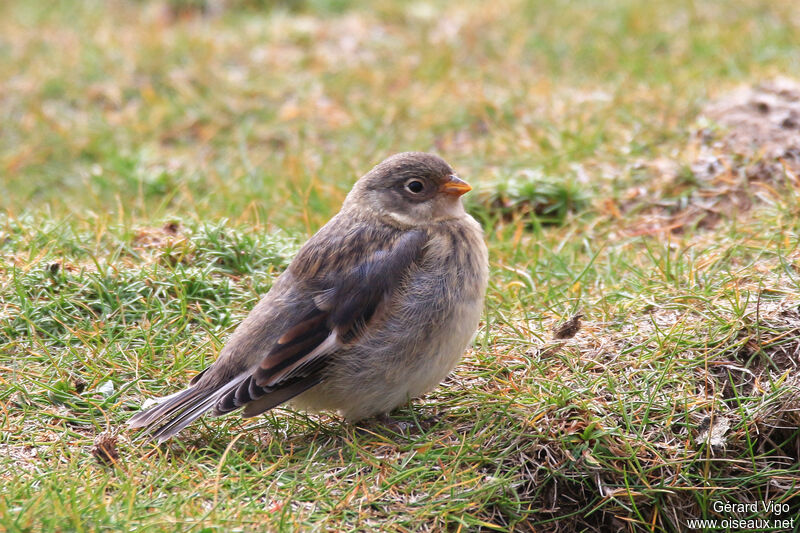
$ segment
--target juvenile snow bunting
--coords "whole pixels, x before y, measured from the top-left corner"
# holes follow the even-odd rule
[[[488,255],[480,225],[465,212],[460,197],[471,189],[442,158],[429,153],[408,152],[389,157],[356,182],[338,214],[306,242],[283,274],[234,332],[215,362],[192,379],[187,389],[162,399],[157,405],[132,417],[129,423],[133,428],[144,428],[159,442],[169,439],[207,411],[219,415],[243,408],[242,417],[253,417],[283,403],[311,411],[336,410],[350,422],[385,413],[431,390],[454,368],[473,337],[481,316],[488,275]]]

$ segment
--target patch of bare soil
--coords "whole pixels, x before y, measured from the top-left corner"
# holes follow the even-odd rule
[[[139,250],[158,249],[185,240],[182,227],[177,222],[170,222],[160,227],[143,227],[138,229],[136,234],[133,239],[133,245],[135,249]]]
[[[0,471],[0,480],[6,481],[8,478],[13,477],[14,471],[35,472],[38,460],[40,455],[46,452],[39,448],[31,445],[25,445],[5,444],[0,444],[0,455],[7,459],[14,465],[14,470],[8,469],[4,471]]]
[[[698,125],[683,156],[675,160],[659,160],[639,163],[638,170],[654,177],[649,186],[633,188],[621,208],[630,214],[636,213],[635,221],[625,231],[629,234],[681,233],[686,227],[712,228],[723,218],[734,217],[749,210],[755,203],[779,196],[781,187],[800,186],[800,82],[783,77],[752,86],[742,87],[709,103],[698,118]]]
[[[779,78],[753,87],[743,87],[708,105],[702,116],[709,126],[698,131],[703,149],[693,168],[697,177],[705,179],[713,179],[726,173],[726,169],[735,169],[738,165],[748,179],[761,182],[780,181],[789,173],[795,178],[800,171],[800,83],[786,78]],[[737,165],[737,155],[745,163]]]
[[[143,227],[138,229],[132,241],[133,248],[139,256],[139,260],[146,263],[155,262],[161,262],[167,265],[173,266],[178,263],[187,263],[190,259],[190,253],[189,240],[185,233],[185,228],[176,222],[169,222],[160,227]]]

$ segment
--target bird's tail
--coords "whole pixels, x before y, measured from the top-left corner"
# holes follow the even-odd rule
[[[156,440],[161,443],[173,436],[214,406],[221,398],[240,385],[246,379],[246,374],[229,381],[220,387],[211,389],[194,385],[175,394],[162,398],[156,406],[136,414],[127,422],[131,428],[144,428],[151,439]]]

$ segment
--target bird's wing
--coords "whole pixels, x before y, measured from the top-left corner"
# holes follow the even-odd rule
[[[223,395],[214,408],[215,414],[222,414],[246,405],[244,416],[255,416],[281,403],[319,383],[322,379],[320,370],[327,364],[329,356],[346,344],[357,339],[363,327],[375,313],[381,304],[401,283],[408,268],[422,255],[428,236],[422,229],[403,232],[389,249],[374,252],[350,269],[336,272],[313,282],[308,297],[313,298],[314,308],[283,333],[253,373],[243,380],[239,386]]]

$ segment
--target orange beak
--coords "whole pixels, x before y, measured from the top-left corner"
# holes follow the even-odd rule
[[[472,187],[467,183],[459,178],[455,175],[451,175],[448,180],[441,185],[438,192],[456,196],[460,196],[472,190]]]

